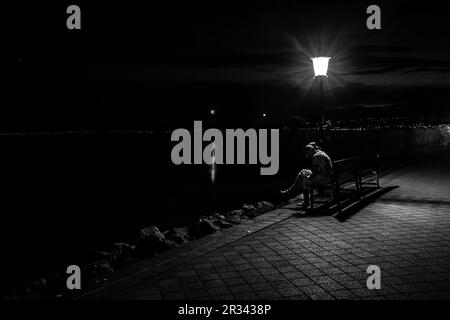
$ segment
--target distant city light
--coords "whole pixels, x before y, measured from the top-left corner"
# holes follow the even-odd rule
[[[319,76],[323,76],[327,77],[328,64],[329,64],[330,57],[313,57],[311,59],[313,63],[314,73],[316,77]]]
[[[265,117],[266,117],[266,113],[263,113],[262,116]]]
[[[213,109],[211,109],[210,112],[211,115],[214,115],[215,114],[215,110]]]

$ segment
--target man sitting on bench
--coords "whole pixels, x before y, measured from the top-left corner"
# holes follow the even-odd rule
[[[280,191],[284,194],[288,194],[300,188],[300,190],[303,194],[304,200],[302,207],[306,209],[310,206],[309,193],[310,186],[316,186],[320,188],[320,186],[325,186],[331,182],[333,166],[330,158],[315,142],[311,142],[305,146],[305,153],[307,158],[312,158],[312,166],[311,170],[307,169],[302,169],[298,175],[293,185],[286,190]]]

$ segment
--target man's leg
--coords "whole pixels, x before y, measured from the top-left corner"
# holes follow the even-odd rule
[[[303,176],[302,183],[302,190],[304,198],[303,206],[305,209],[309,207],[310,203],[310,193],[309,195],[310,190],[310,186],[311,182],[308,176]]]
[[[298,187],[303,185],[303,181],[305,176],[304,177],[303,170],[297,175],[297,176],[293,184],[287,189],[282,191],[283,194],[291,194],[294,190],[298,189]]]

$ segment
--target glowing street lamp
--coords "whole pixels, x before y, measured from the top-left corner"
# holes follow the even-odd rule
[[[313,61],[313,65],[315,77],[327,77],[327,73],[330,57],[314,57],[310,59]]]
[[[323,89],[323,80],[327,78],[327,74],[330,57],[327,57],[322,56],[318,57],[315,57],[311,58],[312,62],[313,62],[313,66],[315,78],[318,78],[320,85],[320,93],[322,101],[320,104],[321,120],[320,127],[320,131],[321,139],[323,139],[324,116]]]

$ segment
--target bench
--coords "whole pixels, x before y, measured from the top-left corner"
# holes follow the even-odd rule
[[[309,191],[311,208],[314,208],[314,190],[318,188],[319,192],[330,188],[333,192],[333,202],[339,205],[343,194],[354,194],[360,198],[362,194],[367,188],[374,187],[379,188],[379,167],[380,157],[377,153],[372,155],[357,157],[352,157],[333,161],[333,171],[330,184],[324,185],[311,185]]]
[[[379,178],[379,174],[380,158],[379,154],[375,154],[359,158],[358,167],[358,179],[359,191],[362,192],[365,186],[375,186],[378,188],[380,187]]]

